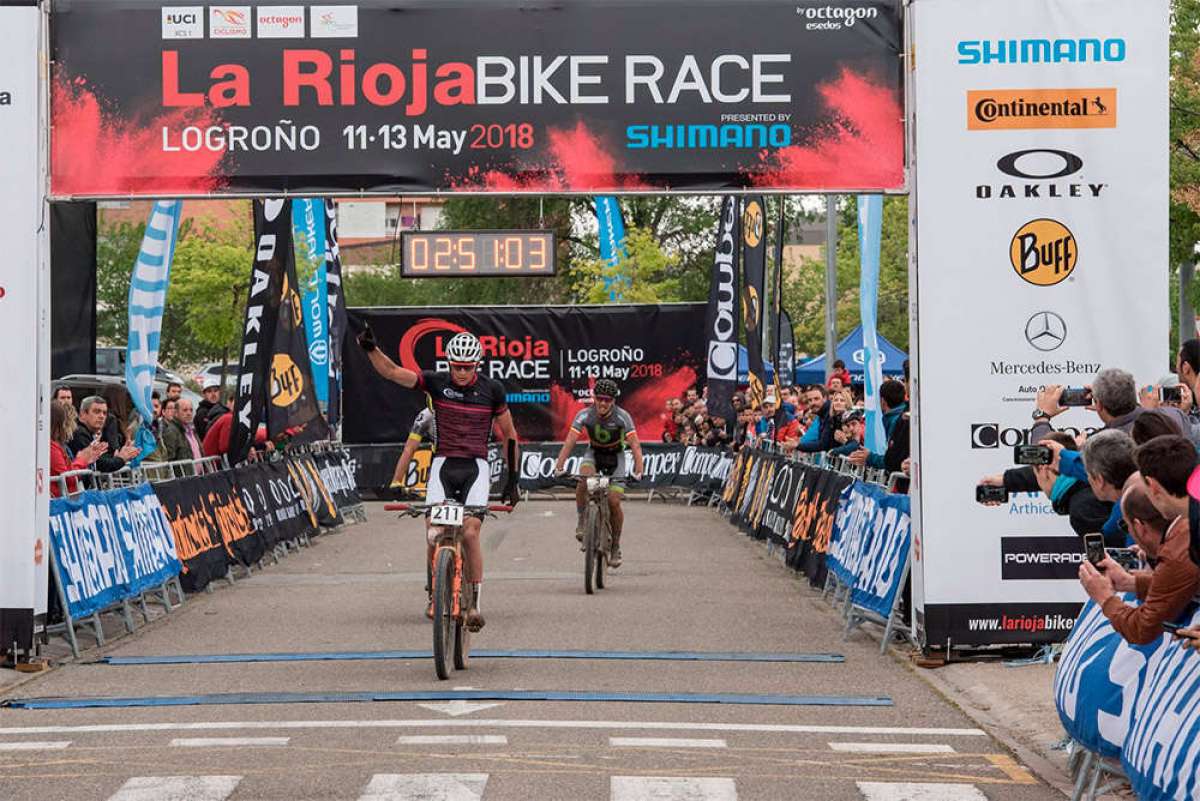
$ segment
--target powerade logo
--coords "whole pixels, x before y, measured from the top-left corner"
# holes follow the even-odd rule
[[[958,63],[964,65],[1063,63],[1122,63],[1126,57],[1126,41],[1122,38],[1107,38],[1055,39],[1033,38],[1029,39],[986,40],[962,40],[957,43]]]

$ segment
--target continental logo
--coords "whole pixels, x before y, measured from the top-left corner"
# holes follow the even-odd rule
[[[1010,245],[1010,261],[1018,276],[1027,282],[1039,286],[1053,286],[1065,280],[1073,271],[1077,263],[1078,251],[1075,238],[1068,228],[1056,220],[1040,217],[1025,224],[1014,235]]]
[[[764,217],[761,205],[755,199],[746,203],[743,214],[742,224],[744,241],[747,247],[757,247],[762,239],[764,231]]]
[[[1115,88],[1083,88],[1079,89],[1024,89],[970,90],[967,94],[967,126],[969,130],[1061,129],[1115,128],[1117,124],[1117,93]]]

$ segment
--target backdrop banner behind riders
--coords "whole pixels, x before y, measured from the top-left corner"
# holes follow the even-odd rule
[[[55,196],[172,196],[245,193],[575,192],[758,189],[825,192],[900,189],[905,185],[900,0],[859,0],[854,5],[768,0],[718,4],[663,0],[618,3],[430,3],[419,0],[362,0],[352,5],[168,6],[149,0],[59,0],[50,15],[52,79],[52,191]]]
[[[703,375],[705,304],[586,306],[426,308],[366,308],[350,310],[358,322],[369,322],[384,353],[408,369],[447,369],[443,347],[452,335],[466,328],[478,336],[483,347],[483,373],[502,382],[521,441],[563,441],[573,417],[590,398],[594,380],[604,377],[615,379],[623,390],[617,403],[632,416],[642,442],[661,440],[665,400],[681,397]],[[426,401],[423,393],[404,389],[379,377],[350,337],[343,351],[344,387],[343,440],[355,443],[404,442],[416,414]]]

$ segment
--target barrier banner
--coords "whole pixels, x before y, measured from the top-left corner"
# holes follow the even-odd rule
[[[871,611],[885,619],[891,616],[897,594],[902,590],[911,542],[911,522],[908,496],[887,493],[884,488],[856,481],[843,497],[826,560],[827,567],[841,557],[849,557],[854,566],[851,597],[852,604]],[[848,547],[839,549],[839,537],[847,534],[857,541],[857,551],[851,551]],[[861,530],[856,537],[854,527]]]
[[[361,502],[355,483],[355,470],[352,458],[347,451],[342,450],[331,453],[319,453],[314,455],[313,459],[321,479],[339,509],[360,504]]]
[[[1138,798],[1147,801],[1184,801],[1195,797],[1200,789],[1200,653],[1183,647],[1180,641],[1166,634],[1143,647],[1128,644],[1112,627],[1098,605],[1089,601],[1076,621],[1056,670],[1054,688],[1056,705],[1061,722],[1070,735],[1087,748],[1108,758],[1119,758]],[[1185,625],[1200,625],[1200,614],[1193,609],[1176,621]],[[1133,594],[1125,596],[1126,603],[1138,603]]]
[[[915,160],[921,174],[909,210],[915,230],[915,259],[911,273],[915,358],[912,448],[914,517],[921,547],[914,552],[912,571],[916,640],[928,647],[1060,642],[1067,636],[1085,595],[1076,577],[1005,575],[1006,556],[1018,552],[1031,559],[1060,560],[1070,527],[1046,499],[986,507],[975,502],[976,483],[1010,465],[1013,446],[1029,443],[1037,390],[1044,385],[1090,386],[1101,368],[1120,365],[1142,386],[1158,381],[1169,345],[1168,272],[1130,266],[1169,263],[1169,118],[1171,4],[1165,0],[1145,0],[1133,16],[1121,0],[921,0],[908,6],[918,59],[911,66]],[[1072,409],[1053,420],[1053,427],[1075,435],[1104,426],[1093,410]]]
[[[734,456],[728,451],[723,449],[698,446],[686,446],[677,474],[674,479],[673,484],[680,487],[712,492],[720,490],[729,476],[734,464]]]
[[[259,462],[240,466],[233,471],[233,481],[256,531],[263,541],[264,552],[281,542],[292,541],[305,534],[315,534],[317,530],[304,496],[300,491],[283,465]]]
[[[761,538],[769,538],[778,544],[786,543],[791,533],[796,502],[806,471],[806,465],[781,457],[776,457],[776,464],[771,484],[766,493],[765,505],[758,533]]]
[[[842,491],[852,483],[853,479],[829,470],[808,466],[797,497],[790,543],[789,565],[803,573],[815,587],[823,585],[826,573],[825,560]]]
[[[614,378],[621,386],[620,406],[632,416],[642,443],[661,440],[663,428],[662,413],[668,399],[681,397],[702,375],[704,355],[703,304],[431,308],[365,308],[353,310],[359,320],[370,323],[382,352],[407,369],[448,369],[443,347],[453,334],[466,329],[479,336],[483,349],[483,373],[502,382],[518,433],[522,442],[563,441],[574,416],[590,398],[595,378]],[[343,346],[344,392],[343,439],[352,443],[404,442],[417,412],[425,406],[425,393],[404,389],[380,377],[351,337]]]
[[[293,480],[298,485],[318,523],[323,528],[334,528],[344,523],[341,513],[322,479],[318,468],[311,457],[305,456],[300,458],[290,457],[284,461]]]
[[[52,499],[50,507],[49,531],[61,585],[66,595],[69,612],[74,619],[83,618],[111,604],[158,586],[179,573],[181,568],[170,528],[158,499],[149,484],[136,487],[103,492],[86,491],[73,498]]]
[[[617,4],[493,2],[449,4],[396,0],[361,0],[353,5],[165,6],[144,0],[93,0],[57,4],[52,29],[52,190],[55,194],[180,196],[230,192],[414,194],[435,192],[576,193],[683,190],[711,192],[745,187],[830,192],[904,187],[901,3],[896,0],[859,0],[853,6],[761,0],[748,4],[701,4],[653,0]],[[112,43],[120,41],[122,58],[112,58]]]
[[[224,576],[233,560],[247,566],[256,562],[265,554],[265,541],[257,532],[239,493],[226,472],[173,480],[153,485],[154,492],[160,501],[173,531],[177,552],[182,563],[181,583],[185,592],[196,592],[203,589],[212,579]]]

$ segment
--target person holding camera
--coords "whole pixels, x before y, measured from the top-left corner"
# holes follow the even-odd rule
[[[1162,634],[1162,622],[1170,622],[1187,607],[1200,584],[1200,568],[1189,556],[1190,534],[1188,520],[1188,482],[1199,461],[1195,449],[1187,438],[1179,435],[1155,437],[1137,449],[1136,456],[1140,477],[1131,481],[1122,501],[1125,525],[1145,554],[1153,570],[1128,572],[1108,556],[1096,566],[1086,562],[1080,566],[1080,580],[1090,597],[1098,603],[1117,631],[1131,644],[1147,644]],[[1138,608],[1128,605],[1115,595],[1117,591],[1136,592],[1143,602]],[[1143,488],[1145,500],[1158,514],[1157,520],[1142,501]]]
[[[1030,441],[1038,441],[1049,431],[1054,430],[1049,422],[1072,406],[1084,407],[1094,411],[1104,424],[1104,429],[1115,429],[1129,432],[1135,419],[1145,410],[1139,404],[1138,392],[1133,376],[1124,370],[1110,368],[1099,371],[1091,386],[1085,386],[1082,392],[1069,390],[1061,385],[1047,385],[1037,393],[1035,410],[1033,414],[1034,424],[1030,433]]]
[[[977,497],[984,505],[999,506],[1004,500],[982,500],[987,487],[1003,488],[1005,500],[1008,493],[1041,492],[1049,499],[1056,514],[1068,517],[1072,529],[1080,536],[1100,530],[1109,519],[1112,506],[1097,497],[1088,481],[1060,474],[1049,464],[1016,467],[999,474],[984,477],[978,484],[983,491],[977,490]],[[1038,445],[1058,444],[1065,453],[1076,449],[1076,442],[1066,432],[1049,432]],[[1131,474],[1136,471],[1130,446],[1128,450],[1128,468]],[[1124,544],[1122,536],[1115,540],[1115,544]]]
[[[1141,474],[1136,474],[1121,498],[1124,525],[1145,557],[1151,569],[1128,571],[1109,555],[1096,566],[1087,560],[1080,565],[1080,581],[1088,595],[1098,603],[1116,631],[1129,643],[1138,645],[1149,644],[1163,634],[1162,623],[1172,621],[1188,606],[1200,582],[1200,568],[1191,561],[1187,554],[1188,534],[1186,518],[1177,517],[1169,521],[1151,501],[1147,482]],[[1137,606],[1129,605],[1117,596],[1117,592],[1134,592],[1141,603]]]

